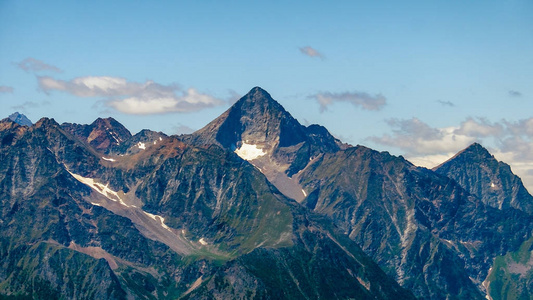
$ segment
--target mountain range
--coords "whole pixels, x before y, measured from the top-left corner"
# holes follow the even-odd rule
[[[116,120],[99,118],[91,124],[57,123],[54,119],[43,118],[34,124],[26,122],[21,114],[0,120],[0,298],[130,299],[525,299],[532,290],[533,201],[531,196],[507,164],[497,161],[482,145],[474,144],[432,170],[418,167],[403,158],[361,146],[344,144],[319,125],[303,126],[263,89],[255,87],[219,117],[192,134],[177,136],[146,130],[133,135]]]

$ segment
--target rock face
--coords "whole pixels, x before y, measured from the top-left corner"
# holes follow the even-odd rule
[[[498,161],[481,145],[474,143],[441,165],[435,168],[435,171],[454,179],[464,188],[479,198],[487,205],[503,210],[518,209],[531,215],[533,211],[533,198],[524,187],[520,178],[512,173],[509,165]],[[533,267],[532,249],[533,238],[524,241],[520,248],[496,257],[483,284],[492,299],[528,299],[533,290]]]
[[[458,182],[462,187],[480,199],[486,204],[499,209],[516,208],[533,215],[533,198],[525,188],[520,178],[512,173],[510,166],[502,162],[497,161],[485,148],[478,144],[474,143],[444,163],[434,169],[437,173],[442,174],[451,178]]]
[[[31,126],[33,123],[23,114],[18,113],[20,112],[16,112],[12,114],[7,118],[20,125],[25,126]]]
[[[65,130],[83,141],[85,141],[93,148],[98,151],[108,154],[118,147],[132,136],[130,132],[121,124],[112,118],[107,118],[105,119],[99,118],[89,125],[72,124],[70,123],[64,123],[61,127]]]
[[[482,282],[486,277],[494,257],[518,248],[522,242],[530,236],[533,228],[533,218],[517,210],[501,211],[486,205],[466,191],[453,180],[423,168],[416,167],[403,159],[359,146],[335,153],[324,155],[307,166],[300,175],[301,183],[309,196],[302,202],[316,212],[330,217],[347,235],[358,243],[387,273],[396,278],[401,285],[413,291],[417,296],[427,299],[440,299],[448,296],[466,299],[482,298]]]
[[[140,152],[103,158],[105,139],[91,145],[86,134],[80,136],[73,128],[85,128],[81,126],[61,126],[52,119],[45,118],[28,128],[7,120],[0,121],[0,254],[0,295],[8,297],[105,299],[146,298],[232,299],[237,297],[269,299],[347,298],[362,299],[415,299],[412,295],[384,273],[356,244],[339,233],[329,221],[306,211],[303,207],[279,193],[258,170],[235,154],[215,146],[197,147],[185,144],[174,136],[148,146]]]
[[[218,145],[230,151],[234,151],[260,169],[275,186],[287,196],[301,202],[305,196],[294,175],[306,166],[310,159],[322,153],[335,152],[346,146],[332,136],[324,127],[317,125],[303,126],[295,119],[263,89],[255,87],[219,117],[198,131],[188,136],[183,137],[184,141],[197,145]]]
[[[135,154],[142,151],[151,146],[161,142],[168,137],[164,133],[151,131],[146,129],[142,130],[133,136],[124,126],[111,117],[105,119],[99,118],[89,125],[66,123],[61,124],[61,128],[73,135],[82,141],[86,142],[90,147],[99,152],[108,156],[126,155]],[[112,157],[107,158],[112,160]]]
[[[527,295],[530,290],[533,219],[521,183],[505,164],[497,162],[480,145],[473,145],[434,171],[417,167],[402,158],[360,146],[353,147],[342,144],[320,125],[302,126],[261,88],[254,88],[218,118],[194,134],[176,137],[146,130],[133,135],[114,119],[99,119],[89,125],[58,124],[52,119],[43,118],[31,126],[22,126],[8,119],[0,120],[0,298],[153,299],[416,299],[484,299],[487,289],[495,299],[511,299],[515,295]],[[500,187],[498,194],[489,188]]]
[[[472,191],[451,179],[437,174],[429,170],[418,168],[403,159],[362,147],[348,148],[337,142],[337,147],[318,148],[313,154],[298,160],[298,154],[292,156],[293,160],[282,160],[288,156],[277,156],[282,135],[293,137],[294,143],[321,144],[309,139],[313,129],[321,133],[316,135],[322,137],[330,135],[319,126],[306,127],[303,134],[300,126],[282,126],[282,120],[295,120],[261,89],[255,88],[220,117],[190,137],[191,141],[202,144],[217,144],[227,149],[240,151],[239,143],[254,146],[248,148],[250,156],[241,155],[259,169],[286,195],[297,200],[313,211],[327,216],[352,239],[357,242],[390,275],[421,298],[443,299],[449,296],[466,299],[484,298],[485,290],[482,284],[495,257],[519,248],[521,243],[531,235],[532,218],[515,210],[499,211],[484,204],[484,200],[471,195]],[[266,166],[294,162],[298,162],[297,173],[291,173],[289,168],[279,168],[274,172]],[[302,198],[290,192],[302,188]],[[279,175],[283,171],[290,176],[285,178]],[[508,219],[517,219],[517,223],[510,223]],[[293,147],[288,153],[298,153]],[[293,189],[284,189],[289,184]]]

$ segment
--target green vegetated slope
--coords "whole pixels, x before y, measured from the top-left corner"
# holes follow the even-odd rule
[[[533,299],[533,242],[533,238],[531,238],[523,243],[518,251],[510,252],[503,256],[497,256],[484,284],[486,286],[490,296],[494,300],[527,299]]]

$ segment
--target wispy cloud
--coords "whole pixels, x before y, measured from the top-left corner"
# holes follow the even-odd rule
[[[509,96],[514,97],[521,97],[522,95],[522,93],[518,91],[514,90],[509,90],[508,93]]]
[[[305,55],[310,57],[315,58],[325,59],[325,56],[317,50],[309,46],[304,46],[306,47],[300,47],[299,49],[301,53]]]
[[[230,89],[229,91],[228,89],[229,96],[227,100],[228,104],[232,105],[238,101],[242,96],[243,95],[241,95],[235,91]]]
[[[441,128],[433,127],[416,118],[405,120],[393,119],[387,120],[387,124],[391,127],[392,133],[367,138],[369,140],[378,144],[401,149],[405,157],[415,164],[431,168],[441,163],[474,142],[478,142],[486,146],[496,158],[511,165],[515,173],[529,182],[529,188],[533,190],[533,173],[529,171],[533,169],[533,118],[524,119],[511,122],[504,120],[492,122],[484,118],[470,118],[466,119],[457,126]]]
[[[4,85],[0,86],[0,93],[12,93],[14,92],[14,88],[9,86],[2,86]]]
[[[346,102],[366,110],[379,110],[383,108],[386,104],[386,99],[382,94],[371,95],[367,93],[363,92],[346,92],[342,93],[322,92],[308,97],[315,99],[320,105],[320,111],[322,112],[326,111],[329,106],[336,102]]]
[[[60,80],[51,77],[43,76],[37,76],[41,90],[47,93],[51,91],[62,91],[80,97],[100,97],[105,98],[105,104],[110,107],[127,114],[136,114],[140,115],[198,111],[206,108],[224,104],[225,101],[200,92],[193,88],[183,89],[176,84],[164,85],[151,81],[147,81],[143,83],[127,81],[126,79],[117,77],[99,76],[79,77],[68,81]]]
[[[41,103],[39,103],[31,101],[25,101],[27,102],[13,106],[11,106],[12,109],[17,110],[26,111],[27,109],[39,107],[43,105],[50,105],[51,103],[47,101],[45,101]]]
[[[177,134],[190,134],[197,130],[190,127],[180,123],[179,123],[175,126],[173,126],[173,131]]]
[[[60,73],[63,71],[56,66],[50,65],[40,60],[38,60],[34,58],[29,57],[20,62],[15,64],[19,67],[19,68],[27,72],[36,72],[49,71],[53,72]]]
[[[449,101],[437,100],[437,102],[444,106],[454,107],[455,105],[454,103]]]

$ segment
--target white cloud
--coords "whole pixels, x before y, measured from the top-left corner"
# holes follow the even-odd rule
[[[300,47],[299,49],[301,53],[307,56],[314,58],[318,58],[325,59],[325,56],[321,53],[315,49],[309,46],[304,46],[306,47]]]
[[[40,60],[38,60],[34,58],[29,57],[20,62],[15,64],[19,67],[19,68],[27,72],[36,72],[49,71],[59,73],[63,72],[62,71],[62,70],[55,66],[47,64]]]
[[[407,159],[412,163],[418,166],[420,166],[425,167],[430,169],[437,166],[446,161],[452,157],[457,153],[455,152],[448,152],[450,153],[442,154],[429,155],[415,156],[406,156],[406,160]]]
[[[68,81],[60,80],[49,77],[39,76],[38,79],[40,88],[45,92],[49,92],[54,90],[66,92],[79,97],[104,97],[106,105],[126,114],[158,114],[178,112],[186,112],[197,111],[206,108],[223,104],[225,102],[212,96],[198,92],[195,88],[190,88],[186,90],[182,90],[178,85],[162,85],[151,81],[147,81],[143,83],[134,82],[130,82],[123,78],[116,77],[100,76],[79,77]]]
[[[405,151],[406,158],[413,157],[418,157],[432,155],[446,155],[460,150],[475,141],[475,138],[454,133],[458,129],[453,127],[443,128],[432,128],[427,124],[416,118],[406,120],[391,119],[386,122],[393,128],[393,133],[384,135],[380,137],[370,137],[369,139],[374,142],[380,144],[399,148]]]
[[[386,104],[386,99],[382,94],[371,95],[367,93],[363,92],[348,92],[340,93],[322,92],[308,97],[313,98],[320,104],[320,111],[323,112],[327,110],[328,106],[336,102],[346,102],[366,110],[379,110],[383,108]]]
[[[494,137],[502,135],[504,132],[504,128],[502,124],[496,123],[492,123],[484,118],[472,119],[474,118],[469,118],[462,122],[460,127],[454,132],[460,135],[470,136],[475,137],[489,137],[494,136]]]
[[[455,127],[438,128],[432,127],[416,118],[405,120],[392,119],[387,121],[392,130],[392,134],[385,134],[379,137],[374,136],[368,139],[376,143],[401,149],[405,157],[414,164],[430,168],[437,166],[474,142],[478,142],[485,146],[497,159],[511,165],[513,172],[522,178],[524,183],[529,190],[533,192],[533,118],[524,119],[513,122],[504,120],[497,122],[491,122],[483,118],[468,118]]]
[[[0,93],[13,93],[14,89],[13,87],[7,86],[0,86]]]

